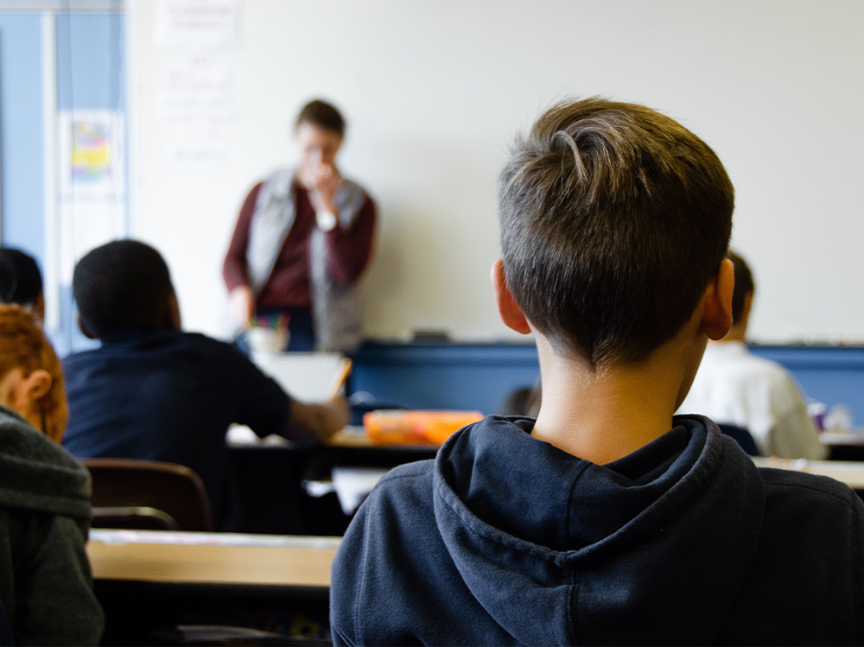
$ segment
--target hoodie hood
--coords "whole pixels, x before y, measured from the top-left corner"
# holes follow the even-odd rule
[[[522,644],[708,643],[716,638],[748,572],[759,539],[765,502],[763,481],[751,460],[706,417],[678,416],[672,430],[628,456],[603,466],[585,461],[530,436],[533,420],[492,417],[461,430],[446,442],[435,461],[433,495],[436,522],[447,551],[472,594],[501,627]]]
[[[0,506],[64,515],[86,520],[91,516],[90,500],[91,484],[89,473],[65,450],[36,429],[17,413],[0,405]]]

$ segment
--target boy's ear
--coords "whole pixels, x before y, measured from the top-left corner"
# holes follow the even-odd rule
[[[703,313],[702,327],[709,339],[718,340],[726,336],[732,325],[732,299],[734,288],[734,266],[731,260],[723,258],[717,273],[706,290],[705,301],[705,307]]]
[[[26,392],[29,397],[30,401],[37,401],[46,395],[49,391],[53,380],[49,372],[44,369],[36,369],[29,374],[24,380]]]
[[[90,339],[98,339],[90,330],[83,321],[81,317],[80,312],[77,316],[77,321],[79,328],[84,335],[86,337]]]
[[[500,317],[504,324],[510,328],[522,334],[530,334],[532,330],[521,309],[513,297],[507,285],[502,260],[498,259],[492,266],[491,278]]]

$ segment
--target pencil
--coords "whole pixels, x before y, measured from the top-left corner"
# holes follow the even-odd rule
[[[328,398],[331,399],[335,398],[339,393],[352,369],[352,360],[346,357],[342,359],[332,383],[331,384],[328,391]]]

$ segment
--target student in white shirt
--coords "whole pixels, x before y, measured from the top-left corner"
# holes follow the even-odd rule
[[[762,455],[789,458],[823,459],[826,453],[801,395],[792,377],[780,364],[752,355],[744,344],[755,289],[751,272],[746,263],[736,254],[730,251],[729,256],[735,267],[735,282],[732,308],[734,323],[729,333],[720,341],[709,343],[690,391],[677,412],[703,414],[718,423],[732,424],[749,430]]]

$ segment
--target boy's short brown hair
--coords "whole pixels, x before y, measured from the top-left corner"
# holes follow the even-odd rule
[[[499,212],[504,268],[508,287],[530,322],[549,339],[557,351],[584,357],[593,367],[642,361],[676,334],[688,320],[727,252],[734,204],[734,189],[718,157],[704,142],[674,120],[643,106],[594,98],[560,103],[547,111],[536,122],[527,137],[518,137],[499,181]]]

